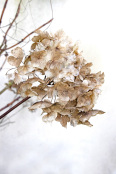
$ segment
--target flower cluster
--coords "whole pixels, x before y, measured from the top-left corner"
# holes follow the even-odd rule
[[[14,81],[18,86],[18,92],[22,97],[31,96],[29,97],[36,96],[38,100],[28,109],[33,110],[38,108],[42,108],[43,112],[43,121],[47,122],[55,120],[60,122],[62,126],[66,127],[68,121],[72,126],[76,126],[78,124],[82,124],[92,126],[89,121],[90,117],[98,114],[102,114],[105,112],[98,110],[93,110],[96,100],[100,93],[100,87],[104,82],[104,73],[99,72],[97,73],[91,73],[91,69],[92,63],[87,63],[78,50],[78,45],[71,42],[69,38],[65,35],[63,31],[59,31],[55,34],[51,34],[45,31],[43,32],[38,29],[37,35],[32,38],[33,43],[31,46],[30,54],[28,56],[24,56],[23,50],[19,47],[15,48],[12,52],[12,56],[9,56],[8,61],[11,65],[15,66],[16,68],[14,75]]]

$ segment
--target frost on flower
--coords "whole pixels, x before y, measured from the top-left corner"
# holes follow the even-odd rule
[[[38,108],[42,108],[43,121],[50,122],[55,120],[61,123],[62,127],[67,127],[67,122],[74,126],[81,124],[89,126],[93,126],[89,121],[90,118],[98,114],[103,114],[104,112],[100,110],[93,109],[97,99],[100,93],[100,87],[104,82],[104,73],[99,72],[97,73],[91,73],[91,69],[92,63],[88,63],[78,51],[78,45],[71,42],[69,38],[65,35],[63,31],[61,30],[53,34],[43,31],[43,32],[39,30],[35,32],[37,35],[32,38],[32,43],[31,47],[30,54],[23,59],[24,55],[23,50],[18,47],[11,51],[12,55],[8,57],[8,62],[12,65],[16,67],[14,75],[14,81],[18,86],[18,93],[23,97],[31,97],[35,96],[36,100],[34,104],[28,108],[31,110],[34,110]]]

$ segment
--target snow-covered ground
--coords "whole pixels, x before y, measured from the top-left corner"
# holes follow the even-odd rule
[[[11,117],[11,115],[17,111],[14,111],[8,117],[10,122],[14,122],[4,127],[0,127],[0,174],[62,174],[116,174],[116,108],[116,104],[115,100],[116,96],[116,84],[115,80],[116,70],[116,27],[115,21],[116,13],[115,6],[116,0],[52,0],[53,11],[54,15],[54,20],[48,30],[51,31],[55,31],[62,28],[74,41],[78,41],[81,49],[86,60],[93,62],[93,71],[97,72],[101,70],[105,72],[105,82],[102,88],[102,92],[95,107],[96,109],[100,109],[106,112],[104,115],[99,115],[90,119],[91,122],[94,126],[90,128],[82,125],[75,127],[68,125],[67,129],[63,128],[59,123],[55,122],[51,124],[42,122],[39,111],[32,113],[29,112],[27,108],[21,110]],[[31,31],[51,18],[51,13],[49,0],[33,0],[31,6],[31,11],[32,15],[30,15],[30,8],[29,10],[26,21],[21,23],[19,27],[24,27],[26,31]],[[0,96],[0,107],[4,106],[9,101],[11,101],[12,93],[6,92]],[[9,7],[11,10],[4,16],[6,20],[16,7],[18,1],[14,0],[9,0]],[[4,69],[0,75],[0,89],[2,89],[4,85],[4,74],[7,69]],[[4,0],[0,0],[0,10],[1,10]],[[26,4],[26,0],[22,1]],[[21,107],[16,110],[18,111]],[[23,18],[24,13],[22,13]]]

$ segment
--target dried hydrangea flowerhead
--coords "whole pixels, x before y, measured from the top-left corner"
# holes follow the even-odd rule
[[[73,127],[79,124],[83,124],[88,126],[92,126],[89,121],[90,117],[99,114],[103,114],[104,112],[100,110],[94,110],[93,108],[98,97],[100,93],[100,87],[104,82],[104,73],[99,72],[97,73],[91,73],[91,69],[92,63],[87,63],[78,50],[78,45],[71,42],[69,38],[65,35],[63,31],[59,31],[54,34],[49,33],[45,31],[43,32],[38,29],[37,35],[32,38],[33,44],[32,42],[30,53],[29,55],[25,57],[21,48],[16,48],[12,52],[13,56],[8,57],[8,62],[12,65],[16,67],[14,75],[14,81],[18,86],[18,93],[23,97],[31,97],[36,96],[36,102],[28,109],[33,110],[40,108],[43,110],[43,121],[50,122],[55,120],[60,122],[63,127],[67,127],[68,121]]]

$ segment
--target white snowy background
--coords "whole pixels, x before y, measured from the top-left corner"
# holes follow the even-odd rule
[[[104,115],[99,115],[90,119],[91,123],[95,126],[91,127],[80,125],[76,127],[72,127],[68,125],[67,129],[63,128],[59,123],[55,122],[51,124],[42,122],[39,109],[37,112],[30,113],[27,106],[25,109],[21,109],[21,106],[7,116],[7,121],[12,123],[0,127],[0,174],[116,174],[116,101],[116,42],[116,0],[52,0],[53,14],[54,19],[48,30],[53,32],[59,29],[63,29],[74,41],[78,41],[80,49],[83,50],[83,54],[86,60],[94,62],[92,70],[95,72],[101,71],[105,73],[105,82],[102,88],[102,92],[95,106],[96,109],[100,109],[106,112]],[[51,9],[49,0],[34,0],[27,4],[27,10],[20,15],[22,19],[26,17],[26,20],[20,23],[20,28],[22,28],[29,33],[31,31],[41,25],[52,17]],[[18,0],[9,0],[8,8],[4,16],[4,21],[7,23],[13,15],[18,3]],[[0,96],[0,108],[12,100],[14,95],[8,91]],[[0,74],[0,91],[4,86],[4,82],[6,82],[5,75],[4,75],[8,69],[6,65]],[[0,12],[3,6],[4,0],[0,0]],[[16,38],[21,37],[23,32],[19,31]],[[24,7],[28,0],[23,0]]]

